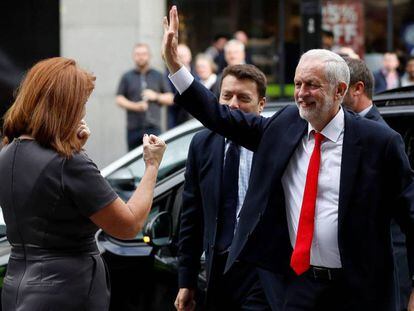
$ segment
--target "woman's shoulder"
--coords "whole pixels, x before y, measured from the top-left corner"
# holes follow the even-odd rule
[[[52,149],[41,146],[37,141],[30,139],[15,139],[3,147],[0,151],[3,157],[8,158],[15,158],[21,160],[25,159],[30,163],[34,165],[39,165],[42,163],[48,163],[52,161],[62,161],[61,156],[57,152]]]
[[[97,166],[84,151],[74,153],[71,157],[65,159],[65,164],[64,162],[65,170],[80,170],[85,169],[89,167],[94,169],[98,169]]]

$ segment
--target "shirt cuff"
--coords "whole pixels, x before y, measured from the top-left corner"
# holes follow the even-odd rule
[[[180,95],[185,91],[189,88],[188,87],[193,83],[194,78],[192,75],[185,66],[182,66],[178,71],[173,74],[168,75],[168,77],[179,93]]]

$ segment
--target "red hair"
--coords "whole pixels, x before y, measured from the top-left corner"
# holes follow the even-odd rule
[[[30,69],[20,85],[15,101],[4,117],[3,133],[4,137],[3,143],[8,144],[14,139],[24,134],[32,136],[41,146],[53,149],[64,157],[69,157],[82,149],[82,145],[77,136],[77,129],[83,116],[86,102],[94,88],[95,77],[78,66],[74,60],[61,57],[57,57],[40,61]]]

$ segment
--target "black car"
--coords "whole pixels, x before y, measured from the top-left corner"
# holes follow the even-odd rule
[[[184,182],[185,160],[191,139],[195,133],[203,128],[199,121],[193,120],[171,132],[167,132],[164,137],[168,145],[166,156],[166,162],[160,169],[159,181],[155,190],[155,197],[150,216],[144,231],[133,240],[123,241],[113,238],[102,232],[98,236],[99,245],[104,251],[103,255],[108,263],[112,280],[113,288],[111,310],[175,310],[173,303],[178,290],[177,285],[177,271],[178,267],[177,252],[177,244],[181,203],[181,197]],[[386,122],[403,137],[411,164],[414,165],[414,87],[407,87],[382,93],[376,96],[374,100]],[[134,154],[117,163],[117,167],[112,166],[110,170],[101,171],[114,188],[124,199],[128,199],[143,173],[142,151],[136,150]],[[202,301],[206,282],[204,268],[199,275],[199,299]],[[287,103],[269,104],[264,115],[269,117]],[[203,268],[203,257],[201,263]]]

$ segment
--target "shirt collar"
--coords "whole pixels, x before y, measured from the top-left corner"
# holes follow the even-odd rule
[[[372,104],[357,114],[360,115],[358,116],[365,117],[368,112],[370,111],[373,106]]]
[[[342,108],[341,106],[338,112],[332,120],[322,129],[321,134],[323,134],[323,136],[336,143],[339,139],[340,136],[344,129],[344,112]],[[316,130],[312,127],[310,123],[308,123],[308,140],[311,132]]]

